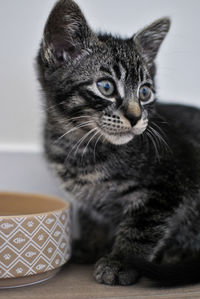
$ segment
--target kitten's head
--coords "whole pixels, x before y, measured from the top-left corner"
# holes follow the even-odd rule
[[[123,39],[106,34],[95,34],[88,25],[78,5],[71,0],[59,0],[49,16],[45,29],[42,43],[38,58],[40,74],[40,79],[46,94],[48,120],[52,119],[58,128],[67,135],[69,131],[74,134],[84,135],[94,141],[101,136],[112,144],[124,144],[141,134],[147,129],[155,97],[155,88],[154,84],[155,66],[154,61],[160,46],[170,27],[170,22],[168,18],[160,19],[127,39]]]

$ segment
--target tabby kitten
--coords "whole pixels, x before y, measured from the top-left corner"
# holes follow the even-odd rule
[[[61,0],[56,3],[47,21],[41,46],[37,58],[39,78],[43,89],[46,115],[45,134],[45,149],[47,158],[61,179],[66,190],[73,193],[80,206],[80,222],[81,238],[74,243],[73,258],[83,262],[96,262],[94,276],[97,282],[112,285],[116,284],[127,285],[135,283],[140,276],[145,276],[164,284],[175,284],[199,281],[200,273],[199,253],[200,249],[200,111],[194,108],[178,105],[163,105],[156,103],[155,72],[155,59],[159,49],[170,27],[170,20],[166,18],[160,19],[132,36],[125,39],[107,34],[95,34],[88,25],[78,5],[71,0]]]

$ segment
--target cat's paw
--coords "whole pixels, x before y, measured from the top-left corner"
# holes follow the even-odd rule
[[[120,261],[114,260],[108,257],[103,257],[96,263],[94,273],[94,278],[95,278],[97,282],[109,285],[130,285],[136,283],[139,277],[139,276],[138,272],[133,269],[126,269]]]

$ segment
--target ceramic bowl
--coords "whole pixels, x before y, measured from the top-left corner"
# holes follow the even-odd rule
[[[63,264],[67,262],[70,257],[71,247],[71,226],[70,205],[66,202],[58,198],[41,195],[29,194],[10,193],[0,192],[0,288],[4,288],[20,286],[31,284],[43,281],[50,278],[55,275]]]

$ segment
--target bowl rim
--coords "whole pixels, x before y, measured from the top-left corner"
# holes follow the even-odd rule
[[[45,194],[28,192],[24,192],[6,191],[0,191],[0,199],[2,196],[25,197],[32,197],[41,198],[45,200],[55,200],[64,205],[63,206],[63,207],[53,209],[49,211],[42,212],[29,214],[30,213],[25,214],[11,215],[0,215],[0,218],[1,220],[6,219],[25,217],[33,217],[37,216],[46,215],[62,211],[69,210],[71,207],[71,203],[57,196]]]

